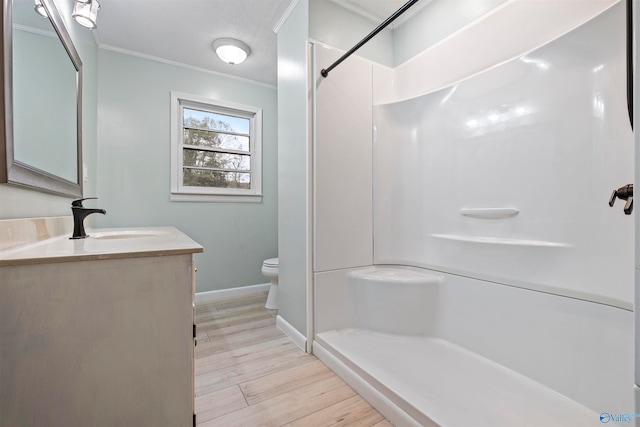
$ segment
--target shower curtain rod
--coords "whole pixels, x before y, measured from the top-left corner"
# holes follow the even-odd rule
[[[331,71],[343,61],[366,43],[387,26],[393,21],[407,10],[412,6],[420,0],[410,0],[395,12],[364,38],[343,55],[331,65],[325,69],[321,69],[321,75],[326,78]]]

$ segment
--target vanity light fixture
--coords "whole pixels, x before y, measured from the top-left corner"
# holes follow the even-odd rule
[[[247,57],[251,51],[248,45],[247,45],[242,41],[230,38],[222,38],[216,40],[211,44],[218,57],[227,64],[234,65],[242,63]]]
[[[41,1],[42,0],[35,0],[35,5],[34,10],[41,16],[45,18],[48,18],[48,14],[44,6]]]
[[[97,26],[97,15],[100,5],[97,0],[75,0],[75,3],[72,15],[73,19],[80,25],[86,28],[91,29],[95,29]]]

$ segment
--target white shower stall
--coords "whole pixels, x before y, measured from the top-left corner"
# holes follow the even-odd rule
[[[510,40],[493,44],[499,20],[515,26],[533,2],[511,1],[415,58],[394,69],[352,56],[323,79],[319,72],[343,53],[318,43],[310,45],[313,76],[313,319],[313,352],[397,425],[493,426],[530,425],[602,425],[603,418],[634,414],[633,329],[634,217],[623,213],[623,202],[608,206],[612,190],[634,181],[634,142],[627,109],[624,2],[568,2],[551,19],[553,31],[535,33],[542,38],[515,46]],[[480,56],[462,43],[472,39],[490,53]],[[439,63],[447,54],[461,58]],[[570,12],[579,3],[580,14]],[[504,39],[518,38],[503,32]]]

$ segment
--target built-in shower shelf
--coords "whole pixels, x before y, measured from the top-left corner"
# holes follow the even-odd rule
[[[464,208],[459,210],[459,213],[464,216],[483,219],[503,219],[512,217],[516,216],[519,212],[519,210],[515,208]]]
[[[430,236],[435,238],[456,241],[475,243],[509,246],[516,246],[539,247],[551,248],[555,247],[560,248],[565,248],[573,246],[565,243],[546,241],[520,239],[516,239],[492,237],[470,236],[451,234],[431,234]]]

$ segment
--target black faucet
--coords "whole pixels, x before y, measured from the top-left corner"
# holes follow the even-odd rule
[[[73,235],[69,239],[82,239],[88,237],[85,231],[84,226],[84,219],[89,215],[93,213],[97,213],[106,214],[106,211],[103,209],[87,208],[83,207],[82,202],[89,199],[98,199],[94,197],[89,198],[85,198],[74,200],[71,207],[73,215],[74,225]]]

